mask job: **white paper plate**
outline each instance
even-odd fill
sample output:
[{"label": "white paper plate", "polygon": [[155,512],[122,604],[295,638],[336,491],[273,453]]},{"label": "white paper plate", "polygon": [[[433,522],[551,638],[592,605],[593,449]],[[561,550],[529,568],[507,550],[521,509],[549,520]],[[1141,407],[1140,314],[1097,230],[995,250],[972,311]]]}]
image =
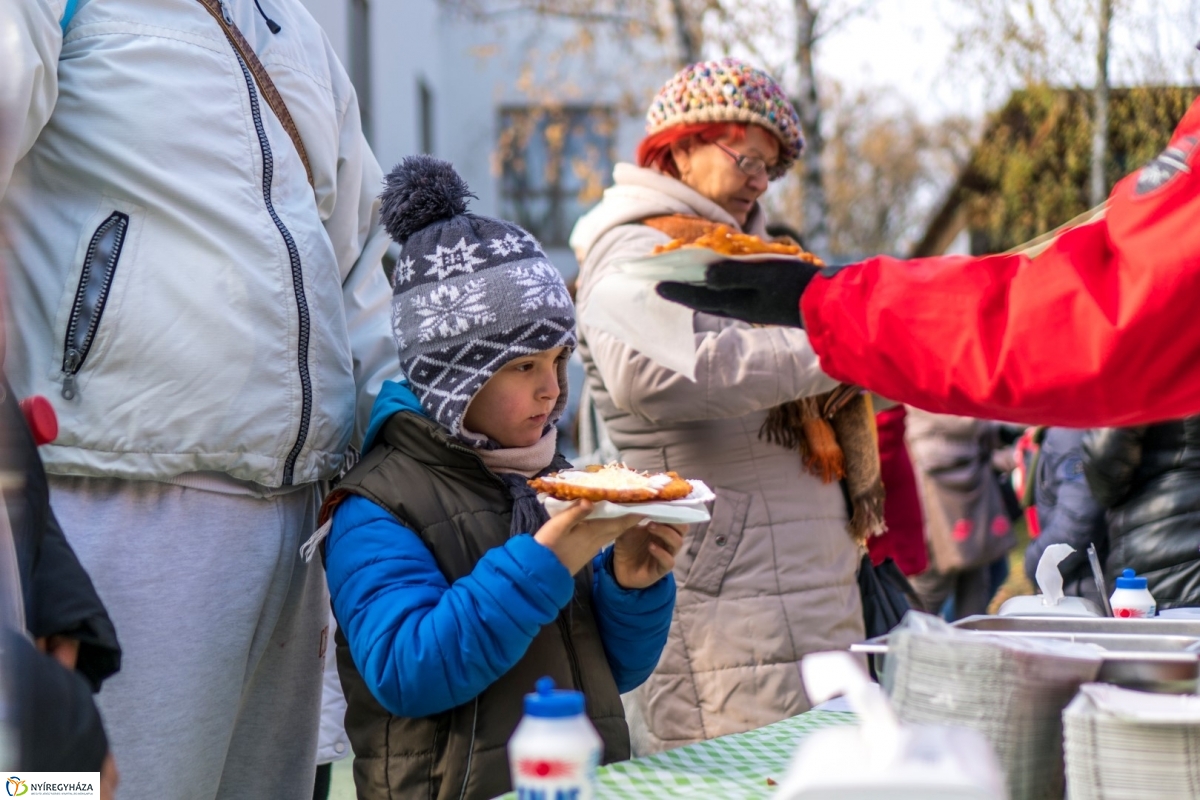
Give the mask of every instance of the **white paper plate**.
[{"label": "white paper plate", "polygon": [[619,266],[621,271],[646,279],[698,283],[704,283],[707,265],[726,260],[750,263],[784,260],[794,260],[798,263],[808,263],[797,257],[774,254],[761,254],[734,256],[725,255],[706,248],[694,247],[686,247],[675,250],[647,256],[625,262]]},{"label": "white paper plate", "polygon": [[[634,503],[626,504],[603,501],[595,503],[592,513],[586,519],[601,519],[614,518],[633,513],[658,522],[682,524],[695,524],[709,521],[711,517],[706,505],[715,499],[715,495],[707,485],[697,480],[690,480],[693,490],[691,494],[681,500],[652,503]],[[539,499],[552,517],[567,509],[574,501],[564,501],[542,494]]]}]

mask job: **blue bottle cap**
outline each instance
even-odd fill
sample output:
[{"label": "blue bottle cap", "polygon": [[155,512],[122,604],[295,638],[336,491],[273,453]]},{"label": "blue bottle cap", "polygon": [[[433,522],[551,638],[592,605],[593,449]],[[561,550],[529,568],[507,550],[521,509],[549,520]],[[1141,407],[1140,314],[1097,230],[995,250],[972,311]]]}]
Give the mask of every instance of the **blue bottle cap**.
[{"label": "blue bottle cap", "polygon": [[1127,589],[1142,590],[1147,589],[1148,583],[1146,577],[1137,577],[1133,569],[1126,568],[1121,575],[1116,580],[1116,589]]},{"label": "blue bottle cap", "polygon": [[583,693],[575,690],[556,690],[554,680],[548,676],[537,680],[535,693],[526,694],[524,698],[524,707],[526,715],[542,718],[565,718],[579,715],[584,712],[585,702]]}]

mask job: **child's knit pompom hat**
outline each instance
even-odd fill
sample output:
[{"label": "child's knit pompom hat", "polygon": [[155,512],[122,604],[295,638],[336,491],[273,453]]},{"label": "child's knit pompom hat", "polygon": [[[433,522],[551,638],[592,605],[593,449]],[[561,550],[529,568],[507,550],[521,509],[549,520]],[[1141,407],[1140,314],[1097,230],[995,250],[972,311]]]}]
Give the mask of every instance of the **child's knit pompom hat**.
[{"label": "child's knit pompom hat", "polygon": [[[462,423],[468,405],[485,382],[510,359],[576,343],[574,308],[562,278],[533,236],[514,223],[467,213],[467,198],[474,196],[450,163],[425,155],[407,157],[387,175],[381,199],[381,221],[402,250],[393,275],[392,327],[402,368],[425,411],[455,437],[479,447],[485,441],[463,430]],[[565,362],[559,372],[560,398],[547,424],[547,432],[559,419],[567,401]]]}]

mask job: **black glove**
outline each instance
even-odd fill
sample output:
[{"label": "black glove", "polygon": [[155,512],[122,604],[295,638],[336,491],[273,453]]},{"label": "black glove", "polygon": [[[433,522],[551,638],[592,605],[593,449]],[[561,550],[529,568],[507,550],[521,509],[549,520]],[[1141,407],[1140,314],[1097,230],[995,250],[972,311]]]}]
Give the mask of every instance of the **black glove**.
[{"label": "black glove", "polygon": [[821,272],[818,267],[792,259],[775,261],[760,261],[749,263],[729,260],[713,263],[706,269],[706,282],[704,286],[674,282],[660,282],[655,289],[661,297],[705,313],[742,320],[752,323],[803,327],[799,309],[800,297],[812,278]]}]

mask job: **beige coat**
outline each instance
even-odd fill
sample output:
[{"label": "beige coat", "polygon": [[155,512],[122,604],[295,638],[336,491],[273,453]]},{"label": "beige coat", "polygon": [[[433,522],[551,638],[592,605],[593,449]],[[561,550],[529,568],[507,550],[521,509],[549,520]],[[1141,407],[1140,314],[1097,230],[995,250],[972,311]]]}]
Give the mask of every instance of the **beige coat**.
[{"label": "beige coat", "polygon": [[[805,653],[846,647],[864,637],[856,576],[859,552],[846,531],[846,507],[838,485],[824,485],[802,470],[799,454],[758,439],[758,432],[772,406],[831,390],[837,383],[823,374],[803,330],[777,327],[762,328],[699,313],[693,319],[698,352],[695,383],[660,366],[609,334],[580,325],[580,348],[594,400],[624,461],[639,469],[672,470],[707,482],[717,493],[711,524],[692,527],[676,565],[678,597],[669,640],[655,673],[628,701],[636,753],[650,752],[753,729],[809,709],[797,663]],[[623,163],[615,171],[616,184],[577,228],[571,244],[583,255],[578,296],[582,319],[593,287],[623,261],[646,254],[668,237],[634,221],[661,214],[686,213],[738,227],[727,213],[677,180]],[[755,209],[747,231],[764,234],[761,210]]]}]

